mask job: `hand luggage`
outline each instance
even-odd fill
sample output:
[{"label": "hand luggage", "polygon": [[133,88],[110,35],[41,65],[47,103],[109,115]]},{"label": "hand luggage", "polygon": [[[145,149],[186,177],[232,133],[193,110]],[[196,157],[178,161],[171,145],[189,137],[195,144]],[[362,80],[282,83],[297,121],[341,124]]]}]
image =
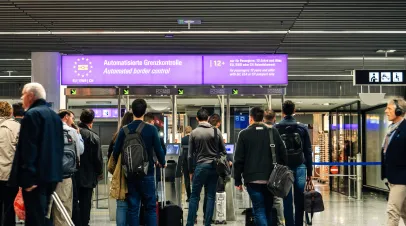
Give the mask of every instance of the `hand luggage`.
[{"label": "hand luggage", "polygon": [[[307,225],[312,225],[312,221],[314,213],[324,211],[324,205],[322,197],[322,195],[318,192],[314,190],[314,186],[312,182],[313,181],[308,181],[306,185],[306,189],[304,193],[304,206],[306,222]],[[309,219],[308,213],[310,213],[310,217]]]},{"label": "hand luggage", "polygon": [[51,195],[54,202],[57,206],[57,207],[62,214],[68,226],[74,226],[74,224],[72,220],[67,211],[63,205],[63,204],[56,192],[52,192],[54,193]]},{"label": "hand luggage", "polygon": [[216,194],[215,209],[214,218],[215,224],[227,224],[226,219],[226,193],[224,192],[217,192]]},{"label": "hand luggage", "polygon": [[162,197],[162,201],[160,206],[159,217],[159,226],[183,226],[183,211],[181,207],[177,205],[173,204],[174,203],[170,201],[166,201],[165,189],[166,189],[164,178],[165,178],[165,170],[161,170],[161,181]]}]

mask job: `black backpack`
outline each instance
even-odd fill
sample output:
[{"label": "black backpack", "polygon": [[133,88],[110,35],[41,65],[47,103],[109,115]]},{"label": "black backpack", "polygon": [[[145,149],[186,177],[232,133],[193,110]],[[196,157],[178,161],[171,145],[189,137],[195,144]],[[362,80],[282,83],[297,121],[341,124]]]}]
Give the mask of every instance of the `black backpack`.
[{"label": "black backpack", "polygon": [[63,177],[64,178],[68,178],[72,176],[77,170],[77,161],[78,163],[77,156],[76,143],[73,139],[69,134],[68,130],[63,129],[64,135],[64,153],[62,161]]},{"label": "black backpack", "polygon": [[124,142],[123,148],[122,163],[124,172],[127,177],[132,176],[136,176],[141,177],[147,175],[149,166],[149,160],[147,151],[141,133],[146,123],[141,122],[138,127],[135,133],[131,134],[127,126],[123,127],[126,136]]},{"label": "black backpack", "polygon": [[305,159],[304,158],[303,145],[301,133],[301,129],[298,124],[286,124],[282,125],[280,124],[275,125],[275,126],[280,134],[281,137],[285,144],[287,152],[288,158],[288,163],[287,165],[292,168],[293,168],[297,167],[304,163]]}]

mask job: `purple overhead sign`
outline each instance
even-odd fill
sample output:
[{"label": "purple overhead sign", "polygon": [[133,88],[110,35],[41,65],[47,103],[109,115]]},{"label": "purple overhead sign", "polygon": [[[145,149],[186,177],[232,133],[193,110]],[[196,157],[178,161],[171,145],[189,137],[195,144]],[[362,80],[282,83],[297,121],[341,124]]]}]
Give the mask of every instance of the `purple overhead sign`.
[{"label": "purple overhead sign", "polygon": [[285,54],[263,55],[257,54],[259,55],[204,55],[204,79],[203,83],[207,85],[284,85],[288,84],[288,56]]},{"label": "purple overhead sign", "polygon": [[133,86],[138,85],[284,85],[288,84],[288,58],[287,54],[241,54],[237,55],[106,55],[62,56],[62,76],[61,81],[62,85],[98,86],[127,85]]},{"label": "purple overhead sign", "polygon": [[62,85],[202,85],[202,55],[85,55],[83,56],[62,56],[62,77],[61,81]]}]

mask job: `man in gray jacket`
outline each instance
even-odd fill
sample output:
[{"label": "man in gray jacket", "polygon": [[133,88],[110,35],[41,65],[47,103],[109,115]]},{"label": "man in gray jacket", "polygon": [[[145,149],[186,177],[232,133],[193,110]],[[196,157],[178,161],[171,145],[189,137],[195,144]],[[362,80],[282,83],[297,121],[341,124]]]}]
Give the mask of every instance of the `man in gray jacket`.
[{"label": "man in gray jacket", "polygon": [[191,172],[190,176],[192,181],[192,192],[189,204],[189,212],[187,220],[187,226],[193,226],[195,222],[198,207],[200,199],[200,195],[203,185],[204,185],[207,190],[207,203],[205,219],[205,225],[207,226],[211,225],[211,221],[213,214],[216,190],[218,176],[214,162],[217,156],[217,151],[222,155],[226,155],[225,146],[221,132],[217,128],[213,128],[209,122],[208,124],[209,113],[204,109],[200,109],[197,114],[197,119],[199,122],[199,126],[190,134],[189,143],[188,156],[189,172]]}]

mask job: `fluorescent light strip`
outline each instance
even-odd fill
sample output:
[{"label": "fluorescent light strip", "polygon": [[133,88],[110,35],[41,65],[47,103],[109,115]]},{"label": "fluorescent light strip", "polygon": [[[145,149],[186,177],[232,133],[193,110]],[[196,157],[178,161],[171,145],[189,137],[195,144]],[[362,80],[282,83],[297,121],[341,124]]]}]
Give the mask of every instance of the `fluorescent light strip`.
[{"label": "fluorescent light strip", "polygon": [[18,59],[0,59],[0,61],[31,61],[31,59],[20,59],[16,58]]},{"label": "fluorescent light strip", "polygon": [[95,35],[99,34],[110,35],[117,35],[130,34],[137,35],[160,35],[193,34],[284,34],[288,33],[295,34],[406,34],[406,30],[394,30],[390,31],[382,30],[372,30],[356,31],[358,30],[350,31],[334,31],[312,30],[295,31],[285,30],[274,30],[252,31],[194,31],[189,30],[185,31],[40,31],[42,32],[34,31],[0,32],[0,35],[64,35]]},{"label": "fluorescent light strip", "polygon": [[0,78],[31,78],[31,76],[10,76],[4,75],[6,76],[0,76]]}]

